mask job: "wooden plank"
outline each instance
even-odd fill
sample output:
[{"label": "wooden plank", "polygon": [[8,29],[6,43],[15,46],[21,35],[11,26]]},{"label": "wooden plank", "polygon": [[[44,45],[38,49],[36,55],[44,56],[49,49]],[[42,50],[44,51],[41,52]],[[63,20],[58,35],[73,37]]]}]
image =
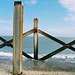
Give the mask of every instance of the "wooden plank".
[{"label": "wooden plank", "polygon": [[0,36],[0,41],[1,39],[4,43],[5,42],[7,41]]},{"label": "wooden plank", "polygon": [[[12,39],[8,41],[2,37],[0,37],[0,40],[2,40],[4,42],[3,45],[4,45],[3,47],[0,45],[0,48],[3,48],[4,46],[9,46],[13,48],[12,46],[12,44],[11,45],[12,41],[14,40]],[[30,31],[25,32],[23,35],[25,35],[22,37],[26,36],[34,32],[36,32],[36,29],[31,29]],[[67,45],[70,45],[71,46],[75,44],[75,40],[74,40],[69,43]],[[65,44],[66,45],[66,44]],[[69,48],[69,47],[68,48]]]},{"label": "wooden plank", "polygon": [[[9,44],[7,42],[9,42],[7,40],[2,37],[0,37],[0,40],[4,42],[3,45],[8,46],[13,47],[13,45],[11,44],[13,40],[13,39],[10,40],[12,40]],[[4,48],[1,46],[0,44],[0,48]],[[7,43],[7,44],[5,45],[5,43]]]},{"label": "wooden plank", "polygon": [[74,40],[69,43],[67,44],[71,46],[75,44],[75,40]]},{"label": "wooden plank", "polygon": [[11,43],[12,43],[12,39],[8,41],[4,40],[7,42],[4,42],[1,46],[0,44],[0,48],[3,48],[5,46],[11,46],[10,42]]},{"label": "wooden plank", "polygon": [[50,39],[51,39],[62,45],[65,45],[65,43],[58,39],[42,31],[38,29],[38,32],[43,35],[49,38]]},{"label": "wooden plank", "polygon": [[[8,41],[7,42],[4,38],[0,37],[0,41],[1,40],[4,42],[1,46],[0,44],[0,48],[3,48],[5,46],[11,46],[11,44],[13,41],[13,39],[12,39]],[[25,37],[37,31],[35,30],[37,29],[32,29],[28,31],[23,34],[23,37]]]},{"label": "wooden plank", "polygon": [[[13,41],[13,39],[12,39],[8,41],[1,37],[0,36],[0,40],[1,40],[4,42],[1,47],[1,44],[0,47],[1,48],[5,46],[10,46]],[[35,30],[37,29],[32,29],[28,31],[24,33],[23,32],[23,37],[25,37],[37,31]]]},{"label": "wooden plank", "polygon": [[63,47],[62,47],[52,52],[41,58],[38,60],[45,60],[49,58],[58,53],[66,49],[68,47],[65,46]]},{"label": "wooden plank", "polygon": [[[0,37],[0,40],[2,40],[3,42],[6,42],[3,44],[3,47],[0,45],[0,48],[3,48],[4,46],[13,46],[11,44],[13,42],[13,39],[11,39],[12,41],[8,43],[7,43],[8,41],[3,38],[3,37]],[[23,34],[23,37],[25,37],[37,31],[36,29],[32,29],[28,31]],[[71,45],[75,44],[75,40],[74,41],[72,41],[72,43],[70,41]],[[39,29],[38,32],[39,32]],[[6,43],[6,44],[5,44]],[[65,45],[65,44],[64,44]]]},{"label": "wooden plank", "polygon": [[34,29],[36,29],[36,32],[34,32],[34,59],[38,60],[38,31],[37,33],[38,27],[38,19],[36,17],[34,20]]},{"label": "wooden plank", "polygon": [[28,31],[24,33],[23,32],[23,37],[25,37],[37,31],[35,30],[37,29],[32,29]]},{"label": "wooden plank", "polygon": [[22,44],[23,34],[22,36],[23,32],[23,3],[20,1],[16,2],[14,4],[14,15],[13,28],[13,74],[15,75],[23,73],[22,72]]},{"label": "wooden plank", "polygon": [[38,60],[45,60],[49,58],[58,53],[66,49],[67,48],[71,49],[71,50],[75,51],[75,48],[71,46],[75,44],[75,40],[67,44],[63,45],[64,46],[52,52],[41,58]]},{"label": "wooden plank", "polygon": [[75,48],[71,46],[75,44],[75,40],[73,41],[67,44],[69,45],[67,47],[73,51],[75,51]]},{"label": "wooden plank", "polygon": [[33,57],[32,57],[26,53],[24,52],[22,52],[24,56],[30,59],[33,59]]},{"label": "wooden plank", "polygon": [[[26,53],[22,51],[22,54],[26,57],[32,59],[33,59],[31,56]],[[5,40],[7,44],[2,44],[6,46],[9,45],[12,49],[13,47],[14,46],[10,43],[11,44],[7,43],[8,41],[1,37],[1,38]],[[1,46],[0,44],[0,48],[4,48]],[[12,39],[11,38],[11,40],[12,40]]]},{"label": "wooden plank", "polygon": [[[74,47],[71,47],[73,45],[75,44],[75,40],[72,41],[73,41],[66,45],[69,45],[69,46],[67,46],[69,49],[71,49],[72,51],[75,51],[75,48]],[[33,59],[30,55],[27,54],[27,53],[23,52],[23,55],[28,58]],[[4,42],[5,41],[5,42],[9,42],[2,37],[0,37],[1,39],[3,39],[2,41]],[[9,44],[10,47],[13,48],[13,45],[12,44]],[[2,48],[0,44],[0,48]],[[8,43],[7,44],[8,45]],[[4,41],[3,40],[4,40]],[[65,45],[64,45],[65,46]],[[70,46],[70,47],[69,46]]]},{"label": "wooden plank", "polygon": [[75,52],[75,48],[74,47],[70,47],[68,48]]}]

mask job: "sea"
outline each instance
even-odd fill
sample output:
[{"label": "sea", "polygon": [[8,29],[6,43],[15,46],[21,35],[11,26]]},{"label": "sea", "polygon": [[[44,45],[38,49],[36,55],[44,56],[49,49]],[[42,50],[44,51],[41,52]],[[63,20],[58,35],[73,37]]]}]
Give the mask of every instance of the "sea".
[{"label": "sea", "polygon": [[[39,37],[38,38],[38,57],[41,58],[46,55],[60,48],[61,46],[62,48],[62,45],[46,37],[41,36]],[[75,63],[75,52],[67,48],[68,49],[66,49],[63,51],[55,55],[48,59],[51,61],[53,61],[66,62]],[[28,37],[24,37],[23,40],[23,51],[33,57],[34,57],[34,40],[33,36],[26,36]],[[3,59],[11,59],[12,61],[13,57],[13,49],[10,47],[6,46],[0,49],[0,58]],[[75,40],[75,37],[55,37],[58,39],[66,43],[67,44],[74,40]],[[1,36],[8,41],[12,39],[14,37],[10,36]],[[3,44],[3,43],[0,39],[0,45]],[[27,60],[27,58],[23,56],[24,61],[26,58]],[[75,49],[75,44],[71,47],[74,47]],[[46,62],[48,60],[47,58]]]}]

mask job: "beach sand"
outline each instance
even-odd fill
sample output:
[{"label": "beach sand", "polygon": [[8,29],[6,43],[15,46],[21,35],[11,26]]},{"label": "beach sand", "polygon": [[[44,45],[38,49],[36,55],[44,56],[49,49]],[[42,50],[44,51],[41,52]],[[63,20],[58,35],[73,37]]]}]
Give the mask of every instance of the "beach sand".
[{"label": "beach sand", "polygon": [[[23,74],[24,75],[75,75],[75,63],[64,62],[60,62],[58,61],[59,62],[49,61],[40,61],[27,59],[25,60],[23,60],[23,72],[22,70]],[[0,59],[0,75],[12,75],[12,60],[4,59]]]}]

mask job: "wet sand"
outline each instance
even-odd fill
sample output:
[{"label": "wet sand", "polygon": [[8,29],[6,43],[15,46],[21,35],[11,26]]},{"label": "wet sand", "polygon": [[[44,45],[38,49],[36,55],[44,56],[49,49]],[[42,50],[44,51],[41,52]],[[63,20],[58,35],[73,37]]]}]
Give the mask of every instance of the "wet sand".
[{"label": "wet sand", "polygon": [[[27,59],[25,60],[23,60],[23,72],[22,70],[23,74],[24,75],[75,75],[75,63],[63,62],[59,62],[45,61],[39,61]],[[0,75],[12,75],[12,60],[0,59]]]}]

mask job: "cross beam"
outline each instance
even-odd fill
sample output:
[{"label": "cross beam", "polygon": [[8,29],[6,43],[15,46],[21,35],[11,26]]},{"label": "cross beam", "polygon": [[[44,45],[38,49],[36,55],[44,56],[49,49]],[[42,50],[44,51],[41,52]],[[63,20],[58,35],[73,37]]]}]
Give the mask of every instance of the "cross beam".
[{"label": "cross beam", "polygon": [[[11,48],[13,48],[13,45],[10,42],[12,39],[8,41],[1,37],[0,38],[0,40],[3,39],[2,41],[4,42],[5,41],[5,43],[4,44],[0,45],[0,48],[3,48],[4,46],[10,46]],[[26,57],[31,59],[33,59],[31,56],[26,53],[24,51],[22,51],[23,54]],[[3,40],[4,40],[4,41]]]},{"label": "cross beam", "polygon": [[64,46],[62,47],[61,47],[58,49],[52,52],[41,58],[38,60],[45,60],[49,58],[50,57],[51,57],[56,54],[66,49],[67,48],[72,49],[70,50],[75,51],[75,48],[71,46],[75,44],[75,40],[67,44],[66,44],[62,41],[46,33],[38,29],[38,32],[43,35],[49,38],[50,39],[54,40],[52,41],[56,41],[56,42],[61,44],[62,45]]},{"label": "cross beam", "polygon": [[[6,46],[11,46],[11,44],[13,41],[13,39],[12,39],[8,41],[1,37],[0,36],[0,40],[2,40],[4,42],[1,46],[0,44],[0,48],[2,48]],[[37,29],[32,29],[28,31],[24,33],[23,32],[23,37],[25,37],[37,31],[35,30]]]},{"label": "cross beam", "polygon": [[[66,49],[67,48],[72,49],[70,50],[75,51],[75,48],[71,46],[75,44],[75,40],[67,44],[66,44],[62,41],[44,32],[39,29],[35,30],[37,29],[32,29],[28,31],[23,34],[23,37],[25,37],[37,31],[37,32],[41,34],[54,41],[62,45],[63,45],[63,46],[56,50],[52,52],[41,58],[38,60],[44,60],[50,57],[51,57],[56,54]],[[13,40],[14,39],[12,39],[8,41],[1,37],[0,36],[0,40],[2,40],[4,42],[1,46],[0,44],[0,48],[2,48],[6,46],[11,46],[9,47],[13,48],[13,45],[11,44]],[[26,56],[28,58],[33,59],[31,56],[24,52],[22,52],[24,56]]]},{"label": "cross beam", "polygon": [[[1,46],[0,44],[0,48],[2,48],[6,46],[11,46],[9,47],[13,48],[13,45],[11,44],[13,41],[13,39],[12,39],[8,41],[1,37],[0,36],[0,40],[2,40],[4,42]],[[37,29],[32,29],[28,31],[24,33],[23,32],[23,37],[25,37],[37,31],[35,30]],[[24,52],[22,52],[24,56],[28,58],[33,59],[33,57],[32,57],[23,51]]]}]

